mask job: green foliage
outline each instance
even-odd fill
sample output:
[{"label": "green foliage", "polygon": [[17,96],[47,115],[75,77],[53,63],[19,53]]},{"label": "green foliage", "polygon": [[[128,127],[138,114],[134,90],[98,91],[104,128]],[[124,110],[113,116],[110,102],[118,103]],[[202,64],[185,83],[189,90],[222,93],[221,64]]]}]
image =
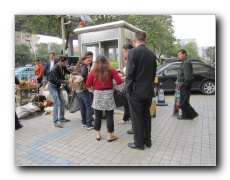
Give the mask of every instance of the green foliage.
[{"label": "green foliage", "polygon": [[22,66],[26,64],[31,64],[33,63],[33,59],[31,59],[31,55],[30,48],[27,44],[22,44],[24,43],[17,45],[15,45],[15,64],[16,68],[18,66]]},{"label": "green foliage", "polygon": [[97,15],[95,16],[91,16],[94,22],[94,24],[101,24],[114,21],[123,20],[141,29],[146,32],[147,36],[147,46],[151,49],[152,49],[157,55],[158,53],[160,58],[161,54],[169,54],[173,51],[174,43],[176,40],[174,36],[174,31],[172,23],[172,17],[168,15]]},{"label": "green foliage", "polygon": [[74,51],[74,56],[80,57],[79,56],[79,52],[78,51]]},{"label": "green foliage", "polygon": [[188,43],[183,46],[183,50],[184,48],[187,52],[188,59],[189,58],[194,58],[201,59],[199,55],[198,54],[198,48],[196,43],[194,42],[190,42]]},{"label": "green foliage", "polygon": [[177,52],[181,49],[185,49],[187,53],[188,58],[192,58],[201,59],[201,58],[198,53],[198,47],[196,43],[197,42],[190,42],[184,45],[180,45],[182,44],[179,42],[178,42],[174,45],[173,50],[171,54],[171,56],[177,57]]},{"label": "green foliage", "polygon": [[115,69],[118,69],[118,62],[111,62],[110,60],[110,66]]},{"label": "green foliage", "polygon": [[21,27],[24,32],[29,30],[32,31],[33,34],[37,34],[38,30],[44,32],[42,33],[48,34],[48,32],[50,32],[54,34],[58,37],[61,37],[61,25],[60,21],[61,21],[59,16],[51,15],[15,15],[15,21],[16,25],[22,24],[21,25]]},{"label": "green foliage", "polygon": [[[176,40],[174,36],[174,31],[172,23],[172,17],[169,15],[92,15],[91,17],[94,23],[85,23],[84,26],[89,26],[122,20],[123,20],[145,31],[147,35],[147,46],[155,52],[159,57],[163,54],[167,55],[171,55],[174,50],[174,44]],[[61,37],[61,31],[60,16],[50,15],[16,15],[15,18],[16,25],[22,24],[21,28],[25,31],[29,29],[33,31],[33,33],[37,33],[39,30],[45,33],[50,32],[54,34],[58,37]],[[66,35],[69,33],[73,33],[74,24],[68,24],[70,25],[65,25],[65,29]]]},{"label": "green foliage", "polygon": [[214,63],[215,61],[215,46],[210,46],[212,47],[208,47],[206,50],[207,57],[209,57]]},{"label": "green foliage", "polygon": [[56,55],[60,55],[62,50],[62,44],[51,43],[50,46],[50,52],[54,52]]},{"label": "green foliage", "polygon": [[37,44],[36,54],[38,58],[45,59],[47,59],[49,55],[48,44],[46,43],[39,43],[41,44]]}]

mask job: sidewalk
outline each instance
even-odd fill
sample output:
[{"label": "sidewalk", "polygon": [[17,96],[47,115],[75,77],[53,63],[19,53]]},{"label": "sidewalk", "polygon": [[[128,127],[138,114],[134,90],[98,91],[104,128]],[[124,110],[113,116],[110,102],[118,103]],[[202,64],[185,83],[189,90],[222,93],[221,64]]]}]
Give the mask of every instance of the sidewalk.
[{"label": "sidewalk", "polygon": [[131,127],[131,123],[123,124],[117,124],[123,115],[123,111],[116,109],[114,116],[115,130],[114,134],[118,136],[118,140],[111,142],[107,142],[106,120],[102,120],[101,137],[100,141],[95,140],[95,130],[86,130],[86,127],[81,127],[81,122],[80,111],[74,113],[70,113],[66,109],[66,117],[71,119],[71,122],[65,123],[63,128],[57,128],[53,126],[51,115],[42,115],[38,112],[36,116],[30,116],[29,118],[20,120],[24,127],[15,132],[15,166],[216,166],[216,103],[215,96],[207,96],[199,94],[192,94],[190,100],[191,104],[199,114],[199,117],[193,120],[178,120],[172,115],[173,111],[174,95],[166,95],[165,99],[169,106],[157,106],[156,113],[156,118],[152,118],[152,140],[153,144],[151,148],[145,148],[145,150],[140,150],[132,149],[127,146],[128,142],[133,142],[133,136],[126,133]]}]

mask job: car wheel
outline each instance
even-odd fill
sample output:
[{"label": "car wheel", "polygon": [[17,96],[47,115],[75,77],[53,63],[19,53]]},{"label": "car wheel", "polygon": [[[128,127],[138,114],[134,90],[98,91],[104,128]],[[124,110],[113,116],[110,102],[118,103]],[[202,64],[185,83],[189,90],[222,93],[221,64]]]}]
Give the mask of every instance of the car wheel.
[{"label": "car wheel", "polygon": [[202,86],[201,90],[203,94],[207,95],[211,95],[215,94],[215,83],[211,81],[206,81],[208,82],[205,82]]}]

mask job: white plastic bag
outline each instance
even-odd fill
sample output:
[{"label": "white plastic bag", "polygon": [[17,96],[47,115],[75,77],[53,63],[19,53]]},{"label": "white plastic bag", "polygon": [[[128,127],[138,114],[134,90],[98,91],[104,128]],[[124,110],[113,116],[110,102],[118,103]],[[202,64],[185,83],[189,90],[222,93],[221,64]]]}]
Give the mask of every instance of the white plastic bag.
[{"label": "white plastic bag", "polygon": [[27,118],[29,116],[29,112],[25,107],[21,106],[19,106],[18,108],[17,106],[16,113],[19,119]]}]

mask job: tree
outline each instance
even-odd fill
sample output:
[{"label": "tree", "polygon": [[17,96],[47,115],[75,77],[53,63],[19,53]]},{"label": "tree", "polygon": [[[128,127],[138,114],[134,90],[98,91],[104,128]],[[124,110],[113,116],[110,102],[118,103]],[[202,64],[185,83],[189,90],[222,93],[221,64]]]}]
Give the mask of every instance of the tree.
[{"label": "tree", "polygon": [[171,53],[174,45],[174,43],[176,40],[174,36],[173,35],[174,32],[172,22],[172,17],[168,15],[116,15],[96,15],[90,17],[94,20],[94,24],[102,24],[107,22],[111,22],[121,20],[123,20],[141,29],[146,32],[147,36],[147,46],[155,52],[155,54],[158,54],[158,59],[164,52],[164,54]]},{"label": "tree", "polygon": [[21,43],[23,44],[15,45],[15,64],[16,68],[18,66],[22,66],[28,64],[32,64],[33,62],[32,58],[31,60],[31,55],[30,48],[27,44]]},{"label": "tree", "polygon": [[60,16],[52,15],[16,15],[15,18],[15,26],[20,26],[20,28],[23,32],[27,32],[32,31],[31,33],[33,34],[37,34],[39,30],[45,34],[52,33],[58,37],[61,37],[61,31],[60,20]]},{"label": "tree", "polygon": [[215,46],[211,46],[207,48],[206,51],[207,57],[209,57],[214,63],[215,61]]},{"label": "tree", "polygon": [[[15,26],[20,28],[23,32],[30,32],[33,34],[38,34],[38,32],[42,32],[47,35],[48,35],[48,33],[60,38],[61,36],[62,38],[61,21],[61,15],[16,15],[15,18]],[[75,23],[71,23],[67,24],[68,19],[64,19],[64,23],[66,23],[65,27],[64,25],[65,31],[66,42],[65,46],[67,50],[68,39],[69,41],[69,36],[72,34],[74,34],[73,29],[76,28],[76,21],[80,21],[80,17],[79,19],[75,19]]]},{"label": "tree", "polygon": [[[174,31],[172,23],[172,17],[169,15],[93,15],[91,17],[94,23],[85,23],[84,26],[88,26],[110,22],[121,20],[123,20],[145,31],[147,35],[147,46],[151,49],[157,54],[159,59],[162,54],[170,54],[174,46],[175,39],[174,35]],[[16,15],[15,18],[16,25],[21,24],[21,28],[25,30],[31,29],[35,34],[39,30],[45,33],[51,32],[55,34],[57,37],[61,37],[61,33],[60,22],[61,16],[49,15]],[[65,30],[67,39],[66,44],[67,45],[69,34],[73,33],[74,23],[69,24],[65,25]],[[64,21],[67,22],[67,20]]]},{"label": "tree", "polygon": [[62,44],[51,43],[50,46],[50,52],[52,52],[56,54],[56,55],[60,55],[60,54],[62,50]]},{"label": "tree", "polygon": [[184,48],[187,52],[188,59],[189,58],[194,58],[201,59],[198,53],[198,47],[196,43],[197,42],[190,42],[188,43],[183,46],[183,50]]},{"label": "tree", "polygon": [[42,61],[47,60],[48,56],[49,56],[48,45],[47,43],[39,43],[41,44],[37,44],[37,48],[36,53],[37,57]]}]

